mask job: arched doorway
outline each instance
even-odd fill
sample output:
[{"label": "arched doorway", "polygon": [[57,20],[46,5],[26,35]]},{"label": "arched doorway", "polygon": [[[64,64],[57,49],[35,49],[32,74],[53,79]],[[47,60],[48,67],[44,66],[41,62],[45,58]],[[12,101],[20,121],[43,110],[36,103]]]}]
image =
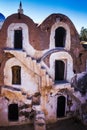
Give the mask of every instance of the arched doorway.
[{"label": "arched doorway", "polygon": [[65,116],[65,108],[66,100],[64,96],[59,96],[57,99],[57,118],[60,118]]},{"label": "arched doorway", "polygon": [[66,30],[62,27],[58,27],[55,31],[55,47],[64,47],[65,45],[66,34]]},{"label": "arched doorway", "polygon": [[17,49],[22,49],[22,30],[15,30],[14,33],[14,48]]},{"label": "arched doorway", "polygon": [[18,104],[10,104],[8,107],[8,120],[11,121],[17,121],[18,119]]},{"label": "arched doorway", "polygon": [[55,81],[59,81],[64,80],[64,75],[65,65],[63,61],[59,60],[55,60]]}]

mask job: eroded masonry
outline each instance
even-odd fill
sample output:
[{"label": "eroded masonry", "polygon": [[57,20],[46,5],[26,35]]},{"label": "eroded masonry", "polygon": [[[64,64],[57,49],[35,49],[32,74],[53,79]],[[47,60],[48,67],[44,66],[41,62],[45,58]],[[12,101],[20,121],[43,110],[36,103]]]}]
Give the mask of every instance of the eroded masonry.
[{"label": "eroded masonry", "polygon": [[70,19],[66,16],[62,14],[53,14],[49,16],[39,25],[33,22],[31,18],[23,14],[22,4],[19,5],[18,13],[11,15],[5,19],[1,13],[0,16],[1,20],[0,21],[0,125],[9,125],[13,122],[18,124],[24,122],[28,122],[33,123],[32,119],[40,123],[39,124],[44,125],[44,123],[53,122],[58,121],[56,120],[68,117],[72,116],[77,116],[83,119],[87,112],[87,99],[86,88],[85,83],[87,83],[87,73],[86,75],[87,67],[87,51],[80,43],[79,36],[77,32],[75,27]]}]

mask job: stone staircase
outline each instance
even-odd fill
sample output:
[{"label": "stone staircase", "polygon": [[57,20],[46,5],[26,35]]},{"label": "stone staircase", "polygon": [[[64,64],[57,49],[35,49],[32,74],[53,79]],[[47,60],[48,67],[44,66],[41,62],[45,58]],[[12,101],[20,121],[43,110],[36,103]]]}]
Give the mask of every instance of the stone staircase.
[{"label": "stone staircase", "polygon": [[31,71],[31,74],[34,75],[38,76],[40,81],[39,80],[40,86],[41,87],[48,86],[52,86],[54,84],[52,79],[50,75],[48,74],[46,70],[41,64],[41,62],[36,62],[38,61],[30,56],[27,56],[26,52],[25,51],[21,51],[17,50],[19,51],[15,50],[5,50],[5,52],[9,52],[15,56],[17,60],[21,62],[24,67],[27,67],[25,68],[29,71],[26,72]]}]

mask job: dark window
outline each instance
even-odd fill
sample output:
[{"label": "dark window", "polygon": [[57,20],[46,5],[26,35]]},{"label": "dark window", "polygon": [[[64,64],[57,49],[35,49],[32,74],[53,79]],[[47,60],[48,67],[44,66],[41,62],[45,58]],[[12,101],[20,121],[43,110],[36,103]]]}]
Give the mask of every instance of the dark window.
[{"label": "dark window", "polygon": [[10,104],[8,107],[8,120],[11,121],[17,121],[18,119],[18,104]]},{"label": "dark window", "polygon": [[65,45],[66,34],[66,30],[62,27],[60,27],[56,29],[55,32],[55,47],[64,47]]},{"label": "dark window", "polygon": [[57,118],[64,117],[65,115],[65,108],[66,100],[64,96],[59,96],[57,99]]},{"label": "dark window", "polygon": [[22,30],[15,30],[14,33],[14,48],[17,49],[22,49]]},{"label": "dark window", "polygon": [[64,80],[64,74],[65,66],[64,62],[60,60],[56,60],[55,63],[55,81],[59,81]]},{"label": "dark window", "polygon": [[21,67],[19,66],[13,66],[12,69],[12,84],[21,84]]}]

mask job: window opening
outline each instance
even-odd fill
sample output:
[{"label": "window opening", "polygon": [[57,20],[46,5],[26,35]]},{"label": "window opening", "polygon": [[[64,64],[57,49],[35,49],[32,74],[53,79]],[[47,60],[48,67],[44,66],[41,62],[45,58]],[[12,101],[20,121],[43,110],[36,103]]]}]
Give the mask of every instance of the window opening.
[{"label": "window opening", "polygon": [[14,48],[17,49],[22,49],[22,30],[15,30],[14,33]]},{"label": "window opening", "polygon": [[58,27],[55,31],[55,47],[64,47],[65,45],[66,34],[66,30],[62,27]]},{"label": "window opening", "polygon": [[21,84],[21,67],[19,66],[13,66],[12,69],[12,84]]}]

